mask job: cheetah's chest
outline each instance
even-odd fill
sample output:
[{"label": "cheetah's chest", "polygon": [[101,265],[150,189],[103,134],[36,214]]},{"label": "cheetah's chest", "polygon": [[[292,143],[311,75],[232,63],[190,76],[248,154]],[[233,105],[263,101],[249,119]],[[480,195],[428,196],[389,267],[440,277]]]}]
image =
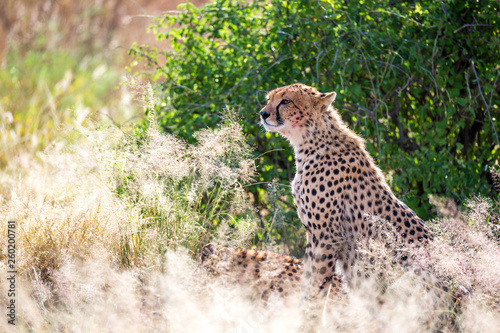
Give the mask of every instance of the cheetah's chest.
[{"label": "cheetah's chest", "polygon": [[334,197],[329,194],[334,194],[333,184],[331,180],[326,180],[324,176],[325,174],[325,167],[320,167],[318,171],[323,170],[323,174],[316,174],[316,169],[313,173],[312,171],[298,169],[292,184],[292,192],[299,217],[302,223],[306,226],[306,231],[310,227],[309,231],[316,230],[316,224],[321,222],[322,224],[330,220],[331,204]]},{"label": "cheetah's chest", "polygon": [[325,152],[324,154],[316,154],[312,159],[305,158],[303,163],[297,166],[297,171],[292,186],[292,191],[299,216],[307,231],[313,233],[321,234],[323,232],[329,233],[334,232],[338,229],[338,225],[343,219],[346,212],[350,207],[345,199],[346,192],[352,189],[349,175],[351,164],[350,166],[349,156]]}]

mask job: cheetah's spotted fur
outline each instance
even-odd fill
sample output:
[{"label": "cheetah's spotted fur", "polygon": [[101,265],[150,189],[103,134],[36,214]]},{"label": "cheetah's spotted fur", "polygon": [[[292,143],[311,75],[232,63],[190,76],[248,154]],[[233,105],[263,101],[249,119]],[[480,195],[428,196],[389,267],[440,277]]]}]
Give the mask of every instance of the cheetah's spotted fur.
[{"label": "cheetah's spotted fur", "polygon": [[[230,282],[235,282],[245,286],[251,286],[263,299],[267,299],[270,294],[274,293],[285,296],[292,294],[299,294],[302,285],[304,260],[276,253],[249,249],[235,248],[220,248],[212,244],[208,244],[203,247],[201,257],[202,265],[211,273],[217,276],[223,276],[229,279]],[[342,281],[337,275],[333,275],[329,280],[329,291],[324,288],[324,293],[328,292],[333,297],[342,296]]]},{"label": "cheetah's spotted fur", "polygon": [[385,219],[393,226],[400,240],[407,244],[423,244],[434,237],[417,215],[401,201],[396,198],[387,184],[381,172],[365,149],[363,140],[346,126],[336,109],[332,105],[337,93],[320,93],[314,88],[299,83],[272,90],[268,95],[268,103],[260,112],[261,122],[267,131],[279,133],[290,141],[295,151],[296,174],[292,184],[293,195],[300,219],[305,227],[307,236],[306,271],[312,274],[313,282],[322,285],[334,274],[336,265],[343,271],[345,277],[349,282],[351,275],[351,266],[355,263],[356,251],[356,241],[373,236],[373,227],[365,214],[373,214]]}]

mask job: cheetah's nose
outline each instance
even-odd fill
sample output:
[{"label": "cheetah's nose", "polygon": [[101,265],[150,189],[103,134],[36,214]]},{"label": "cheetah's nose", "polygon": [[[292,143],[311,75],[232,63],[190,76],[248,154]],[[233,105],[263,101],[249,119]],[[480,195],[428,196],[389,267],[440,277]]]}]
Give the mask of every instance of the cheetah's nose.
[{"label": "cheetah's nose", "polygon": [[270,115],[267,111],[260,111],[259,113],[263,120],[267,119]]}]

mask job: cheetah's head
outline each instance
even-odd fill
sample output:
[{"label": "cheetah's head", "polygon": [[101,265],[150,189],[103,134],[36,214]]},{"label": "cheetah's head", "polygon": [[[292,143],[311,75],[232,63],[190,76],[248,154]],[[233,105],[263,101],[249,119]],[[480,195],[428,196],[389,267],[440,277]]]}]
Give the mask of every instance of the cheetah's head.
[{"label": "cheetah's head", "polygon": [[334,100],[336,96],[336,92],[325,93],[321,93],[314,88],[301,84],[295,84],[283,87],[273,90],[267,95],[268,103],[259,113],[261,118],[261,123],[266,130],[270,132],[278,132],[293,143],[300,139],[302,131],[309,126],[315,126],[312,122],[321,112],[325,112]]}]

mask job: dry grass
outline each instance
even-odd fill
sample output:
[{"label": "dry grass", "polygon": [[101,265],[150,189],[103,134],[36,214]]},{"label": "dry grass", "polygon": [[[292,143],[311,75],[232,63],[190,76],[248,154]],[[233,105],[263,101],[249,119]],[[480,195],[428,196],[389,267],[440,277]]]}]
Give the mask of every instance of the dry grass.
[{"label": "dry grass", "polygon": [[200,332],[244,331],[289,332],[314,331],[399,332],[430,331],[459,332],[495,332],[500,322],[500,314],[486,294],[479,290],[475,290],[457,305],[451,302],[452,298],[435,289],[429,289],[425,282],[410,271],[397,270],[390,282],[382,287],[379,279],[369,279],[358,288],[351,290],[345,303],[307,303],[298,296],[287,300],[273,298],[267,303],[245,297],[246,293],[238,286],[229,286],[210,279],[185,251],[167,252],[164,272],[154,269],[133,269],[121,270],[111,264],[108,257],[94,258],[88,257],[84,261],[66,257],[54,277],[54,282],[49,286],[35,279],[24,283],[20,297],[22,330],[88,332],[106,331],[115,332],[141,332],[161,330],[176,332]]},{"label": "dry grass", "polygon": [[[237,244],[243,244],[252,234],[254,225],[242,184],[252,178],[254,172],[253,161],[249,159],[250,152],[238,123],[228,117],[227,123],[215,130],[205,130],[196,134],[198,144],[190,145],[169,135],[160,134],[152,119],[150,128],[134,135],[129,130],[108,125],[91,130],[81,127],[78,142],[72,145],[54,144],[36,158],[27,156],[10,165],[0,182],[2,201],[1,216],[19,221],[19,246],[24,255],[17,265],[23,271],[36,267],[46,276],[51,268],[58,268],[61,260],[65,255],[85,257],[102,252],[127,265],[143,265],[142,259],[153,265],[156,255],[162,255],[167,249],[182,246],[196,250],[211,238],[215,232],[222,232],[221,225],[227,225],[242,236],[240,240],[228,235]],[[6,232],[6,225],[2,225],[2,232]]]},{"label": "dry grass", "polygon": [[[144,314],[137,310],[147,301],[156,305],[147,311],[155,312],[164,306],[156,300],[144,300],[142,293],[156,283],[151,275],[163,280],[165,271],[170,274],[164,258],[169,249],[188,248],[193,256],[205,242],[215,239],[234,245],[245,245],[254,233],[256,223],[242,186],[254,173],[253,161],[248,158],[250,152],[240,127],[228,111],[226,122],[215,130],[205,130],[197,134],[198,144],[190,145],[173,137],[159,133],[153,118],[150,119],[150,127],[139,133],[134,130],[107,125],[98,126],[93,129],[79,128],[77,133],[69,131],[76,143],[70,144],[63,140],[53,144],[36,157],[27,154],[10,164],[0,178],[0,219],[17,221],[17,269],[23,280],[18,320],[37,330],[69,330],[96,331],[110,320],[110,314],[118,322],[124,311],[130,311],[132,323],[122,322],[124,328],[148,326],[142,321]],[[82,325],[85,313],[99,309],[102,314]],[[6,247],[2,246],[0,266],[6,271]],[[115,304],[115,314],[105,313],[109,303]],[[0,233],[6,235],[7,223],[2,223]],[[6,291],[0,297],[2,305],[6,302]],[[113,331],[118,329],[114,322]]]}]

